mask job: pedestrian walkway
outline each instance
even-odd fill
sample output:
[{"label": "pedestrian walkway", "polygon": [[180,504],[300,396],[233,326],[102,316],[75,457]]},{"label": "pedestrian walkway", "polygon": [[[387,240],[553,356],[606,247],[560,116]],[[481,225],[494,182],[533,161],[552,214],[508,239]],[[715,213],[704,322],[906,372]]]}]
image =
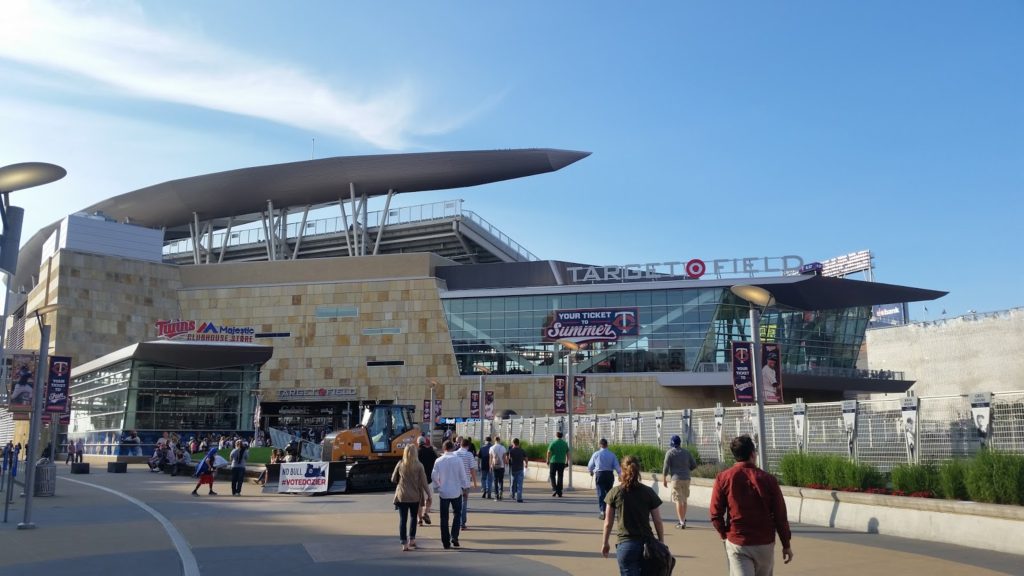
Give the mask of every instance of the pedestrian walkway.
[{"label": "pedestrian walkway", "polygon": [[[201,574],[337,576],[339,570],[383,576],[388,574],[509,575],[616,574],[615,560],[600,557],[601,535],[593,490],[567,491],[564,498],[553,498],[546,483],[527,482],[525,502],[483,500],[475,491],[470,506],[468,529],[461,537],[462,550],[441,549],[436,501],[433,526],[420,528],[417,551],[401,553],[397,535],[398,519],[389,494],[334,495],[318,497],[261,494],[256,486],[247,483],[240,498],[231,498],[228,484],[217,483],[218,496],[191,497],[192,480],[148,473],[143,465],[132,465],[127,474],[68,475],[66,467],[59,470],[56,496],[34,500],[35,530],[15,530],[23,509],[22,499],[16,496],[9,523],[0,525],[0,576],[32,574],[144,574],[148,576],[178,576],[186,572],[169,533],[154,516],[128,500],[90,485],[105,487],[138,499],[167,519],[186,541]],[[909,576],[931,576],[1019,574],[1024,558],[876,535],[852,533],[816,527],[794,526],[794,563],[778,566],[776,574],[852,576],[886,572]],[[722,544],[706,519],[707,511],[692,507],[687,530],[672,529],[675,519],[671,502],[661,509],[666,526],[666,540],[678,560],[681,574],[726,574]]]}]

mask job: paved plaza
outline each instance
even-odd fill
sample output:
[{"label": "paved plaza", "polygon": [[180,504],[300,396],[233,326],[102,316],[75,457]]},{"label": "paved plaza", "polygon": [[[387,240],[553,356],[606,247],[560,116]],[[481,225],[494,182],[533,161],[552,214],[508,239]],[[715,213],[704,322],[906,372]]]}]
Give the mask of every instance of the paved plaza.
[{"label": "paved plaza", "polygon": [[[59,467],[56,496],[34,499],[34,530],[16,530],[23,513],[23,498],[16,495],[6,524],[0,524],[0,576],[59,574],[93,575],[132,574],[155,576],[242,574],[253,576],[357,574],[397,574],[496,575],[617,574],[615,560],[600,557],[600,526],[593,490],[581,490],[554,499],[544,483],[528,482],[525,503],[486,501],[475,494],[470,506],[469,529],[461,535],[462,550],[442,550],[435,503],[433,526],[420,528],[417,551],[401,552],[397,534],[397,517],[388,494],[329,495],[316,497],[262,494],[257,486],[247,483],[242,497],[231,497],[229,483],[217,482],[218,496],[191,497],[192,479],[149,473],[144,465],[131,465],[127,474],[109,474],[103,471],[71,476],[66,467]],[[820,527],[794,525],[794,563],[777,566],[776,574],[850,576],[880,573],[929,576],[1021,574],[1024,557],[877,535],[852,533]],[[671,529],[675,517],[671,503],[662,507],[668,544],[679,561],[677,574],[726,574],[721,542],[707,520],[707,509],[691,508],[687,530]]]}]

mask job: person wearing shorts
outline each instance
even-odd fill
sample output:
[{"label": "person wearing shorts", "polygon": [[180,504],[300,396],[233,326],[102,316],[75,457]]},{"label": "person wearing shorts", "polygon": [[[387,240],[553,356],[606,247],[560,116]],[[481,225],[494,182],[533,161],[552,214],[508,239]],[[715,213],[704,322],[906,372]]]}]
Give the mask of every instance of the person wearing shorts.
[{"label": "person wearing shorts", "polygon": [[666,453],[663,466],[663,487],[668,487],[668,483],[672,481],[672,499],[675,503],[678,520],[676,528],[685,529],[686,521],[687,501],[690,489],[690,472],[697,467],[696,461],[689,451],[681,447],[681,437],[673,434],[670,441],[670,448]]}]

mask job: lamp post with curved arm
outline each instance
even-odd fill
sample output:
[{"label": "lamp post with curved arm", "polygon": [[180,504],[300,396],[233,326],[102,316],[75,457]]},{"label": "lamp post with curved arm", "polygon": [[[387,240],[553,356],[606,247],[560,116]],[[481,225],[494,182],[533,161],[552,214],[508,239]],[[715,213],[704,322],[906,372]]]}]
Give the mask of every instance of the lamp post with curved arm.
[{"label": "lamp post with curved arm", "polygon": [[572,398],[572,394],[575,389],[573,381],[572,366],[572,357],[580,348],[579,344],[569,339],[560,339],[555,342],[568,351],[566,359],[566,386],[567,404],[569,405],[568,416],[568,426],[567,443],[569,447],[569,452],[567,456],[567,463],[568,477],[567,490],[573,491],[573,465],[572,458],[574,447],[574,427],[573,423],[574,411],[574,402]]},{"label": "lamp post with curved arm", "polygon": [[758,422],[758,431],[757,448],[760,453],[758,460],[759,465],[763,470],[768,471],[768,461],[765,448],[766,442],[766,433],[764,387],[760,372],[762,361],[760,334],[760,321],[762,312],[775,303],[775,299],[771,292],[759,286],[747,285],[737,285],[730,288],[731,292],[748,303],[752,333],[754,365],[755,369],[751,373],[755,391]]}]

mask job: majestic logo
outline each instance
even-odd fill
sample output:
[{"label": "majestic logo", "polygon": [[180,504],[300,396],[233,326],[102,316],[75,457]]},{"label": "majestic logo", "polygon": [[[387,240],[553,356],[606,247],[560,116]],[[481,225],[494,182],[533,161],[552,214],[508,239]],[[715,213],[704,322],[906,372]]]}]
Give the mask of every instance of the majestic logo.
[{"label": "majestic logo", "polygon": [[186,321],[180,320],[158,320],[156,323],[158,337],[169,339],[173,339],[180,335],[194,331],[196,327],[195,321]]},{"label": "majestic logo", "polygon": [[156,324],[158,337],[166,339],[179,339],[191,341],[244,342],[252,342],[255,337],[256,331],[254,327],[240,327],[220,325],[213,322],[203,321],[197,325],[195,320],[158,320]]}]

